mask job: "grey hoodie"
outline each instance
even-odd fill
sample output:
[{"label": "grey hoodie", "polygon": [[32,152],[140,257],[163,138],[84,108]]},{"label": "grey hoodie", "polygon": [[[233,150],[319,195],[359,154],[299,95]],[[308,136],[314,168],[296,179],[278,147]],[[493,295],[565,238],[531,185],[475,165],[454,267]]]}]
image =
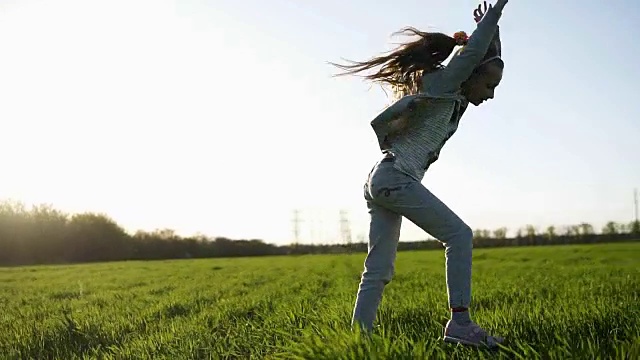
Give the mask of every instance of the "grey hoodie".
[{"label": "grey hoodie", "polygon": [[[498,21],[502,14],[502,8],[492,7],[486,13],[470,37],[466,46],[442,69],[426,74],[422,78],[422,87],[418,94],[405,96],[388,107],[373,119],[371,125],[377,137],[380,148],[384,153],[391,153],[396,157],[395,168],[421,182],[429,165],[436,161],[444,144],[456,131],[461,117],[469,103],[461,94],[461,84],[467,80],[474,70],[482,61],[498,30]],[[500,47],[499,38],[495,45]]]}]

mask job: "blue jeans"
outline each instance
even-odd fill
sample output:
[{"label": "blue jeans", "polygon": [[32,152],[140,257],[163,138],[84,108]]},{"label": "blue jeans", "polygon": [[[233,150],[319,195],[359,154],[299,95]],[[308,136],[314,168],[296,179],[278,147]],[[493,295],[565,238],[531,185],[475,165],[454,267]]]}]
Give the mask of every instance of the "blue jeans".
[{"label": "blue jeans", "polygon": [[418,181],[394,168],[393,157],[377,163],[372,170],[364,187],[364,195],[369,209],[370,221],[368,250],[353,312],[352,326],[357,323],[365,330],[372,329],[384,288],[391,280],[393,276],[402,218],[404,216],[443,244],[445,248],[446,276],[449,304],[450,308],[469,307],[471,288],[472,230],[459,217]]}]

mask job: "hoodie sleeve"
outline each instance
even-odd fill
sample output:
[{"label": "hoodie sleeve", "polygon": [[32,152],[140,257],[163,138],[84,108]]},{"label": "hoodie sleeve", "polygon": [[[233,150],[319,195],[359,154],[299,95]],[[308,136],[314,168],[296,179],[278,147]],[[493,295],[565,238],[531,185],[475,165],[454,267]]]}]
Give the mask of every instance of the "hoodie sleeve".
[{"label": "hoodie sleeve", "polygon": [[502,14],[502,8],[492,7],[487,12],[474,31],[469,38],[467,45],[455,56],[450,61],[442,70],[432,74],[425,75],[436,75],[428,79],[424,79],[423,83],[434,93],[453,93],[457,91],[465,80],[467,80],[474,70],[482,60],[493,41],[498,28],[498,21]]},{"label": "hoodie sleeve", "polygon": [[496,27],[496,33],[495,31],[494,37],[492,41],[492,46],[495,46],[497,53],[498,56],[502,56],[501,52],[502,48],[501,47],[501,43],[499,31],[499,26]]}]

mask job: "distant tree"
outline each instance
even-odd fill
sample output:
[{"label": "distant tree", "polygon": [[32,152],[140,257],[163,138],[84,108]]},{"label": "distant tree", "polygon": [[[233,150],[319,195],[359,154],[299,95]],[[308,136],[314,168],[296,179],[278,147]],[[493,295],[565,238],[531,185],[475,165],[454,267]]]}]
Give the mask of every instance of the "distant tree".
[{"label": "distant tree", "polygon": [[592,225],[584,222],[579,225],[581,235],[590,235],[594,234],[594,229]]},{"label": "distant tree", "polygon": [[536,229],[533,225],[527,224],[525,228],[526,231],[527,237],[532,238],[536,236]]},{"label": "distant tree", "polygon": [[619,224],[613,221],[609,221],[602,229],[602,233],[606,235],[615,235],[619,233]]},{"label": "distant tree", "polygon": [[569,235],[577,237],[578,235],[579,237],[581,233],[581,229],[579,225],[570,225],[569,228]]},{"label": "distant tree", "polygon": [[630,232],[628,227],[627,224],[623,223],[618,223],[618,229],[620,233],[625,234],[629,233]]},{"label": "distant tree", "polygon": [[73,246],[69,247],[67,257],[73,261],[105,261],[121,259],[125,259],[130,256],[129,237],[123,229],[111,219],[104,214],[85,213],[73,215],[68,225],[68,236],[71,241]]},{"label": "distant tree", "polygon": [[[278,246],[266,243],[259,239],[243,240],[234,240],[221,237],[214,238],[199,234],[184,238],[171,229],[158,229],[151,232],[139,231],[131,237],[113,220],[103,214],[85,213],[70,216],[47,205],[34,206],[29,210],[21,202],[0,202],[0,265],[22,265],[69,262],[137,260],[274,255],[289,254],[346,253],[350,251],[367,252],[367,247],[363,233],[359,238],[359,242],[347,246],[343,244],[323,245],[297,244],[293,246]],[[630,238],[626,236],[615,237],[614,234],[633,232],[640,236],[640,223],[621,224],[611,221],[603,228],[602,235],[595,235],[591,225],[584,223],[561,228],[558,232],[566,231],[568,235],[552,240],[564,243],[587,243],[601,240],[606,241]],[[506,240],[507,228],[500,228],[493,231],[482,229],[474,231],[474,245],[485,247],[505,245],[544,245],[532,224],[517,230],[515,239]],[[442,245],[436,241],[402,242],[399,246],[399,250],[440,249]],[[549,225],[544,233],[550,238],[556,237],[556,228]]]},{"label": "distant tree", "polygon": [[202,233],[199,232],[197,233],[191,237],[193,239],[199,242],[205,242],[210,240],[210,238],[206,235]]},{"label": "distant tree", "polygon": [[502,227],[495,230],[494,231],[494,237],[497,239],[505,239],[507,235],[507,229],[506,227]]},{"label": "distant tree", "polygon": [[553,240],[556,236],[556,231],[555,226],[551,225],[552,226],[548,226],[546,230],[546,235],[549,240]]},{"label": "distant tree", "polygon": [[32,207],[29,215],[32,225],[25,241],[31,243],[30,250],[30,257],[33,262],[40,263],[54,262],[56,263],[65,261],[66,244],[70,239],[67,238],[68,216],[62,212],[55,209],[50,205],[37,205]]},{"label": "distant tree", "polygon": [[629,224],[630,233],[636,235],[640,235],[640,221],[634,221]]},{"label": "distant tree", "polygon": [[172,229],[165,228],[163,229],[157,229],[150,234],[153,236],[155,236],[161,239],[166,240],[171,240],[177,238],[176,232]]}]

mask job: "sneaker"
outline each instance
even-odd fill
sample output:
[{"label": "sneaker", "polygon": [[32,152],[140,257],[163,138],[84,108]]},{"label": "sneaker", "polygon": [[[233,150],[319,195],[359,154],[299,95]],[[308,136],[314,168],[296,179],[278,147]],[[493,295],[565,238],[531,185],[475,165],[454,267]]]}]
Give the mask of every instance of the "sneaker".
[{"label": "sneaker", "polygon": [[460,325],[453,320],[449,320],[444,330],[444,342],[461,344],[473,346],[485,346],[491,348],[497,347],[497,345],[503,343],[504,341],[503,337],[492,336],[488,335],[486,331],[473,322],[465,326]]}]

